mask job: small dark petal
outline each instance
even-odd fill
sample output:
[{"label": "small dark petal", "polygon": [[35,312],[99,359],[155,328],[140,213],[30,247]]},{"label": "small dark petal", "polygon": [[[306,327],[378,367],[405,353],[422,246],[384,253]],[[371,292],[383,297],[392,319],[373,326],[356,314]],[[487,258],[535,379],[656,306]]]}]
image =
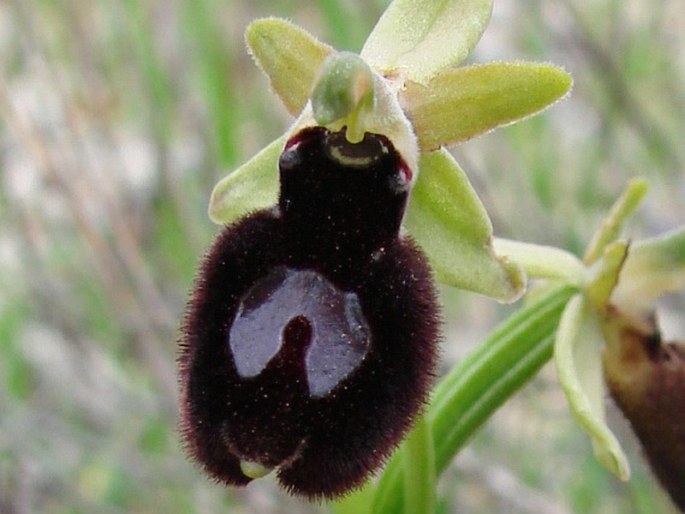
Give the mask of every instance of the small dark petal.
[{"label": "small dark petal", "polygon": [[408,194],[391,183],[404,170],[404,164],[385,137],[368,135],[363,145],[354,149],[321,128],[306,130],[288,143],[281,161],[281,178],[288,184],[281,192],[281,211],[259,211],[222,230],[202,263],[183,327],[179,365],[181,381],[181,429],[189,451],[213,477],[228,484],[243,485],[251,479],[241,471],[241,462],[257,469],[277,467],[278,479],[287,490],[311,498],[336,497],[359,485],[387,459],[425,403],[435,367],[438,332],[438,308],[431,273],[420,250],[412,242],[398,237],[399,225]]},{"label": "small dark petal", "polygon": [[618,351],[609,349],[605,352],[604,363],[606,380],[613,398],[632,426],[640,442],[653,471],[676,505],[685,513],[685,344],[663,343],[654,324],[648,334],[633,327],[623,328],[620,333],[621,344]]}]

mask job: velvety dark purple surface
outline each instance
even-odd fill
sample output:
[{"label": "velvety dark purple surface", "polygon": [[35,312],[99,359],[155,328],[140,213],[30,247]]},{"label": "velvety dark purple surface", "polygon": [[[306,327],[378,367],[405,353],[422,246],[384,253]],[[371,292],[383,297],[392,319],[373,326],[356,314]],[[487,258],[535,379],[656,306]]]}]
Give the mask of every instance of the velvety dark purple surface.
[{"label": "velvety dark purple surface", "polygon": [[333,497],[356,487],[389,456],[425,402],[435,367],[438,332],[438,307],[430,271],[420,250],[410,240],[398,238],[399,228],[407,197],[406,167],[385,137],[368,135],[362,146],[349,147],[341,136],[318,128],[305,130],[287,144],[280,161],[281,193],[277,209],[255,212],[221,231],[201,264],[183,328],[179,366],[181,381],[181,429],[190,452],[214,478],[228,484],[242,485],[251,481],[240,470],[240,459],[277,468],[278,480],[291,492],[312,498]]}]

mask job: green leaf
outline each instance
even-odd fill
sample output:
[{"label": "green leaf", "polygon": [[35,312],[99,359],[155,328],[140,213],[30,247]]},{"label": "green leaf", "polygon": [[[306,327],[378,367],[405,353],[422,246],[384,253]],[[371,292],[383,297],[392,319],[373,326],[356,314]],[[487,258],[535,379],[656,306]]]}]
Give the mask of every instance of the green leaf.
[{"label": "green leaf", "polygon": [[452,286],[480,293],[506,302],[515,301],[525,290],[525,276],[517,265],[497,256],[492,249],[492,225],[484,208],[464,173],[449,152],[442,150],[421,154],[419,165],[420,172],[412,193],[405,219],[405,226],[427,254],[438,280]]},{"label": "green leaf", "polygon": [[405,496],[404,513],[409,514],[421,513],[430,514],[435,513],[436,499],[436,477],[433,436],[431,428],[426,419],[422,416],[417,421],[412,431],[406,439],[403,449],[404,479],[404,492]]},{"label": "green leaf", "polygon": [[612,297],[612,302],[623,311],[640,312],[650,312],[653,308],[653,302],[661,295],[670,292],[685,290],[685,225],[660,236],[636,242],[631,245],[620,275],[619,280]]},{"label": "green leaf", "polygon": [[211,195],[209,207],[209,216],[216,224],[228,224],[249,212],[273,206],[277,203],[279,183],[278,176],[278,160],[285,143],[285,135],[270,144],[247,162],[221,180],[214,188]]},{"label": "green leaf", "polygon": [[386,75],[399,74],[416,82],[425,83],[440,71],[457,65],[465,59],[479,40],[490,18],[492,7],[492,0],[395,0],[386,10],[371,33],[362,50],[361,55],[370,65]]},{"label": "green leaf", "polygon": [[511,123],[538,112],[549,106],[567,94],[572,85],[572,77],[562,69],[548,64],[532,63],[488,63],[443,71],[424,85],[414,82],[408,82],[399,99],[411,121],[422,150],[430,150],[464,141],[500,126]]},{"label": "green leaf", "polygon": [[572,411],[581,425],[588,433],[592,439],[595,455],[604,466],[624,481],[630,477],[630,468],[626,457],[618,441],[605,422],[604,387],[601,353],[603,346],[603,336],[596,316],[583,296],[579,294],[571,299],[563,313],[556,336],[554,356],[558,377]]},{"label": "green leaf", "polygon": [[[436,472],[438,476],[445,470],[458,452],[490,416],[525,383],[533,377],[552,356],[553,336],[565,305],[578,289],[560,285],[517,312],[498,327],[471,353],[449,372],[441,381],[435,391],[428,410],[427,417],[433,432]],[[404,498],[401,450],[390,461],[378,485],[372,511],[375,514],[393,514],[402,512]]]},{"label": "green leaf", "polygon": [[318,70],[325,57],[333,51],[331,47],[319,41],[307,32],[286,20],[275,18],[265,18],[253,21],[246,29],[246,42],[256,62],[268,77],[272,88],[282,101],[289,112],[293,115],[298,115],[309,99]]}]

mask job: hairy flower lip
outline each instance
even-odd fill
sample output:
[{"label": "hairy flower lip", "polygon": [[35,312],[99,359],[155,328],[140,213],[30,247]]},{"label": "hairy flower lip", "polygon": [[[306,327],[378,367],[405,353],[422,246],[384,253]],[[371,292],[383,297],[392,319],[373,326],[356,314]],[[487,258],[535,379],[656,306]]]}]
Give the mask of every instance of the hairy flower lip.
[{"label": "hairy flower lip", "polygon": [[[182,431],[189,452],[213,478],[228,485],[244,485],[270,468],[275,469],[279,484],[291,493],[318,500],[340,496],[357,487],[388,458],[426,402],[437,358],[439,308],[432,274],[424,255],[413,241],[400,235],[400,226],[409,191],[395,187],[406,165],[390,139],[383,135],[368,135],[370,145],[357,148],[381,155],[362,171],[333,158],[327,148],[331,137],[349,145],[341,134],[330,136],[330,130],[316,125],[293,134],[279,168],[280,187],[277,212],[271,206],[254,212],[223,228],[203,260],[183,327],[182,354],[179,360],[182,384]],[[246,293],[278,265],[321,274],[337,287],[357,295],[371,335],[371,347],[354,369],[328,390],[326,381],[309,388],[309,370],[324,372],[347,351],[346,340],[332,337],[323,341],[323,358],[308,363],[297,332],[262,366],[241,374],[230,330]],[[248,343],[270,352],[273,332]],[[288,313],[282,330],[285,335],[292,313]],[[312,294],[312,288],[304,287],[303,294]],[[351,309],[352,321],[359,320]],[[324,302],[320,308],[333,309]]]}]

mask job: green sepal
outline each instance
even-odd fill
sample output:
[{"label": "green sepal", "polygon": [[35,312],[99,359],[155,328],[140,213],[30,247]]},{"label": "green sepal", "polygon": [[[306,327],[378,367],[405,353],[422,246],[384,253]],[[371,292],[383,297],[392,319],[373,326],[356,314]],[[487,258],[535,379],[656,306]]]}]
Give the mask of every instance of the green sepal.
[{"label": "green sepal", "polygon": [[368,38],[360,54],[370,65],[385,75],[399,74],[416,82],[425,83],[440,71],[457,65],[462,62],[476,45],[489,21],[492,9],[492,0],[395,0],[386,10]]},{"label": "green sepal", "polygon": [[509,124],[538,112],[553,104],[569,92],[572,86],[572,77],[561,68],[549,64],[535,63],[507,63],[496,62],[442,71],[424,85],[409,81],[400,95],[400,102],[410,118],[422,150],[430,150],[464,141],[503,125]]},{"label": "green sepal", "polygon": [[628,480],[630,476],[629,464],[619,442],[605,422],[604,387],[601,353],[604,343],[599,321],[591,307],[582,294],[577,294],[570,300],[561,317],[555,341],[554,357],[558,378],[573,413],[581,425],[591,437],[595,455],[600,462],[622,480]]},{"label": "green sepal", "polygon": [[426,253],[436,275],[437,280],[449,285],[483,294],[505,302],[516,301],[525,290],[526,278],[519,266],[495,254],[492,245],[492,225],[485,209],[465,174],[451,155],[444,148],[434,152],[421,154],[419,164],[420,172],[411,196],[405,219],[405,226]]},{"label": "green sepal", "polygon": [[232,222],[249,212],[273,206],[277,203],[279,186],[278,173],[278,160],[285,143],[284,135],[267,146],[247,162],[228,175],[216,184],[211,194],[208,212],[210,219],[218,224],[227,224]]},{"label": "green sepal", "polygon": [[277,18],[266,18],[253,21],[246,29],[245,39],[250,52],[257,64],[269,78],[272,89],[281,100],[289,112],[295,116],[299,114],[308,101],[320,66],[327,55],[334,51],[333,48],[319,41],[309,33],[288,21]]}]

